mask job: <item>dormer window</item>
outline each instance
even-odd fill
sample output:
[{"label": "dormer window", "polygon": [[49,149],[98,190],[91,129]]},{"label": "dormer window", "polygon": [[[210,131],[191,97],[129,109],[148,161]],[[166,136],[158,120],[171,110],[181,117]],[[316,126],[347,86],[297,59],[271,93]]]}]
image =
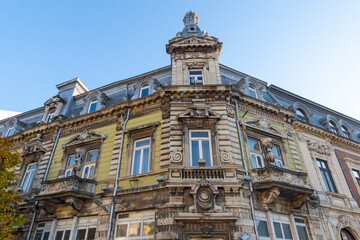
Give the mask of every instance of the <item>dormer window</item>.
[{"label": "dormer window", "polygon": [[338,128],[337,128],[335,123],[333,121],[329,121],[329,123],[330,131],[336,134],[338,134]]},{"label": "dormer window", "polygon": [[296,114],[297,118],[301,120],[301,121],[308,122],[308,119],[305,113],[302,109],[298,108],[297,110],[296,108]]},{"label": "dormer window", "polygon": [[145,97],[149,95],[150,85],[149,83],[146,83],[142,85],[140,91],[140,97]]},{"label": "dormer window", "polygon": [[258,97],[255,87],[253,85],[249,85],[248,88],[249,92],[249,96],[253,97],[254,98],[258,99]]},{"label": "dormer window", "polygon": [[10,137],[12,135],[14,131],[14,127],[15,127],[13,123],[8,129],[6,136],[6,137]]},{"label": "dormer window", "polygon": [[351,139],[351,136],[349,130],[343,125],[341,125],[341,129],[343,134],[345,138]]},{"label": "dormer window", "polygon": [[190,85],[203,85],[203,72],[200,70],[195,70],[193,71],[189,71],[189,81]]},{"label": "dormer window", "polygon": [[99,99],[95,98],[91,100],[89,105],[88,112],[88,113],[92,113],[92,112],[96,111],[97,106],[98,102],[98,100]]},{"label": "dormer window", "polygon": [[51,110],[53,111],[50,111],[47,118],[46,123],[50,123],[51,121],[55,116],[55,114],[56,110]]}]

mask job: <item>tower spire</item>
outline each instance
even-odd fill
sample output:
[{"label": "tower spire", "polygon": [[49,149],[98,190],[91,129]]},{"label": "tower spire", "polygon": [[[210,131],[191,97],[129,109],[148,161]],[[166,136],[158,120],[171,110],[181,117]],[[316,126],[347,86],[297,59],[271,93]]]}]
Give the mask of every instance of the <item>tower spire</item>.
[{"label": "tower spire", "polygon": [[185,26],[182,32],[181,33],[181,37],[188,38],[194,36],[199,37],[203,37],[203,34],[198,26],[199,20],[197,13],[190,11],[186,13],[183,19],[184,24]]}]

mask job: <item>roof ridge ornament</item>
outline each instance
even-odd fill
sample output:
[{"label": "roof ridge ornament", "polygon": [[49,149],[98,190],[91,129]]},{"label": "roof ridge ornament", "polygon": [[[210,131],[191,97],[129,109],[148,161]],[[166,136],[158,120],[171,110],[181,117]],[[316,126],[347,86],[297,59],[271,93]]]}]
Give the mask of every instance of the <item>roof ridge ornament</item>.
[{"label": "roof ridge ornament", "polygon": [[195,36],[200,38],[206,35],[206,31],[201,32],[200,28],[198,27],[199,19],[197,13],[192,11],[190,11],[186,13],[183,19],[184,24],[185,26],[182,32],[177,34],[177,36],[187,38]]}]

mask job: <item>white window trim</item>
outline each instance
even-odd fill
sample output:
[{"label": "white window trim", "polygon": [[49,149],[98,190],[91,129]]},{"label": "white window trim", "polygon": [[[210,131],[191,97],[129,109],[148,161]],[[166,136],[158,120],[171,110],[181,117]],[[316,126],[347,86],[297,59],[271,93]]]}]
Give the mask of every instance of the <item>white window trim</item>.
[{"label": "white window trim", "polygon": [[48,114],[48,115],[46,119],[46,123],[50,123],[53,118],[55,117],[56,111],[57,110],[52,109],[54,110],[51,110]]},{"label": "white window trim", "polygon": [[[83,163],[82,170],[82,175],[81,173],[82,178],[91,179],[93,179],[95,176],[95,171],[96,165],[99,155],[99,149],[92,149],[94,150],[90,150],[86,152],[85,162]],[[89,152],[95,152],[93,151],[97,151],[97,155],[95,160],[93,161],[88,161],[88,162],[86,161],[88,157]],[[86,177],[85,176],[86,168],[90,169],[88,170],[88,174],[90,174],[90,170],[92,166],[94,166],[94,170],[92,178]]]},{"label": "white window trim", "polygon": [[[69,161],[71,156],[74,156],[75,158],[75,154],[72,154],[68,155],[66,164],[65,169],[64,177],[67,177],[73,176],[72,172],[73,170],[73,166],[75,165],[69,166],[68,167]],[[67,174],[70,170],[70,174],[71,175],[67,176]]]},{"label": "white window trim", "polygon": [[[131,171],[131,175],[135,175],[146,174],[144,173],[143,172],[143,157],[144,149],[148,148],[149,150],[149,159],[147,173],[149,172],[150,168],[151,149],[151,139],[149,136],[148,138],[144,138],[140,139],[134,141],[133,146],[133,151]],[[134,174],[134,167],[135,157],[135,153],[138,149],[139,150],[141,151],[140,158],[140,162],[139,166],[140,166],[139,172],[138,174]],[[136,144],[138,142],[144,141],[146,140],[150,140],[149,145],[144,146],[142,147],[138,147],[137,149]]]},{"label": "white window trim", "polygon": [[71,235],[72,233],[71,228],[59,228],[61,229],[56,229],[54,236],[54,240],[56,238],[57,232],[62,231],[63,231],[63,234],[61,240],[63,240],[65,236],[65,232],[68,231],[70,231],[69,239],[73,238],[72,237]]},{"label": "white window trim", "polygon": [[[261,168],[265,167],[265,163],[262,155],[262,150],[261,141],[255,138],[249,137],[247,138],[250,139],[254,141],[257,141],[259,145],[260,149],[260,151],[254,150],[251,149],[249,143],[249,141],[247,141],[247,142],[249,149],[250,155],[250,159],[253,169],[260,168]],[[254,167],[252,163],[251,155],[254,155],[255,157],[255,159],[258,166],[258,158],[256,157],[260,157],[261,161],[261,163],[262,167]]]},{"label": "white window trim", "polygon": [[96,107],[94,111],[93,112],[97,111],[99,100],[96,96],[95,98],[92,98],[89,102],[89,104],[87,112],[88,113],[93,113],[91,112],[90,112],[91,106],[94,104],[96,104]]},{"label": "white window trim", "polygon": [[15,128],[15,124],[14,124],[10,125],[10,126],[7,131],[5,136],[8,137],[12,136],[14,132],[13,132]]},{"label": "white window trim", "polygon": [[40,239],[43,240],[45,235],[45,233],[49,233],[49,238],[47,239],[51,239],[50,238],[52,223],[46,222],[44,223],[43,221],[44,225],[45,226],[39,227],[39,223],[37,226],[33,239],[35,239],[36,235],[36,234],[38,231],[42,231],[42,233]]},{"label": "white window trim", "polygon": [[[154,222],[155,224],[155,218],[151,217],[153,218],[129,218],[119,219],[118,217],[115,229],[115,240],[136,239],[136,240],[141,239],[149,239],[154,238],[154,235],[142,235],[143,233],[143,226],[144,222]],[[135,223],[140,223],[140,236],[138,236],[128,237],[129,233],[129,225]],[[118,225],[127,225],[127,230],[126,237],[116,237],[117,233]],[[123,220],[125,221],[120,221]]]},{"label": "white window trim", "polygon": [[[190,77],[194,77],[195,78],[195,85],[192,86],[200,85],[204,85],[204,74],[202,69],[191,69],[191,71],[190,69],[188,73],[189,75],[188,81],[189,83],[187,84],[191,85]],[[200,74],[192,75],[189,73],[194,72],[196,71],[200,71],[202,73]],[[197,79],[200,77],[202,77],[201,84],[196,84],[196,83],[200,81],[200,80]]]},{"label": "white window trim", "polygon": [[258,94],[256,90],[255,86],[254,86],[251,84],[249,84],[248,87],[248,91],[250,92],[254,92],[256,100],[257,98],[258,100]]},{"label": "white window trim", "polygon": [[[288,222],[283,220],[273,220],[272,218],[271,223],[272,225],[271,226],[273,231],[274,239],[288,240],[292,240],[295,239],[294,236],[293,230],[291,226],[291,222],[289,220]],[[290,228],[290,231],[292,238],[290,239],[285,238],[284,230],[283,229],[282,224],[288,224]],[[282,232],[283,238],[278,238],[276,237],[276,233],[275,229],[274,222],[279,223],[280,223],[280,227]]]},{"label": "white window trim", "polygon": [[[192,151],[192,143],[191,145],[192,140],[203,142],[201,141],[205,140],[209,142],[210,160],[210,167],[215,165],[213,164],[212,149],[211,134],[210,130],[190,130],[189,133],[189,140],[190,158],[190,166],[193,166]],[[193,132],[208,132],[208,138],[202,137],[191,137],[191,133]],[[199,159],[202,159],[203,157],[202,145],[203,144],[199,143]]]},{"label": "white window trim", "polygon": [[[305,220],[302,218],[298,217],[294,217],[294,222],[296,234],[296,238],[300,238],[299,237],[297,226],[301,226],[305,227],[307,236],[308,239],[312,239],[309,237],[309,233],[310,233]],[[296,218],[299,219],[304,220],[304,223],[295,222],[297,221],[295,220]]]},{"label": "white window trim", "polygon": [[[274,155],[274,159],[276,166],[283,168],[281,167],[284,167],[284,163],[282,155],[281,149],[279,145],[274,144],[273,148],[274,147],[277,148],[279,152],[280,156],[280,157]],[[279,166],[277,163],[279,162],[281,166]]]},{"label": "white window trim", "polygon": [[[144,96],[143,95],[143,90],[148,89],[148,95],[145,96],[149,96],[150,94],[150,83],[145,83],[143,84],[142,85],[140,89],[140,99],[142,97],[146,97]],[[148,86],[145,86],[146,85]]]},{"label": "white window trim", "polygon": [[[37,169],[37,163],[31,163],[33,164],[28,164],[25,172],[20,186],[22,190],[24,193],[29,191],[30,190],[33,179],[35,177],[35,173]],[[27,173],[31,174],[33,171],[33,174],[31,178],[28,178],[28,181],[26,185],[28,185],[27,189],[25,190],[24,191],[24,187],[26,176]],[[36,166],[35,169],[29,170],[30,166],[33,166],[34,165]]]},{"label": "white window trim", "polygon": [[[81,230],[86,229],[85,238],[86,240],[88,236],[88,232],[90,228],[95,228],[95,235],[96,233],[96,227],[95,225],[91,225],[89,226],[82,226],[78,227],[77,231],[76,229],[76,234],[75,238],[76,240],[79,230]],[[96,235],[95,238],[96,240]]]}]

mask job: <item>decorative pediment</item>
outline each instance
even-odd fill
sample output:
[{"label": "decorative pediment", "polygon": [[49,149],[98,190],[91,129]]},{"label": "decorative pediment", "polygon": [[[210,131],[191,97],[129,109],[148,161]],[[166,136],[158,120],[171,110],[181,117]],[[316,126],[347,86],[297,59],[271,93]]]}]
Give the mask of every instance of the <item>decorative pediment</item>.
[{"label": "decorative pediment", "polygon": [[21,155],[22,157],[36,153],[45,153],[46,151],[46,150],[43,146],[42,135],[38,133],[36,137],[31,139],[24,144],[23,151]]},{"label": "decorative pediment", "polygon": [[190,106],[189,109],[179,114],[178,117],[180,119],[219,119],[221,118],[220,114],[217,113],[211,110],[209,105],[205,103],[205,100],[201,99],[193,99],[193,105]]},{"label": "decorative pediment", "polygon": [[[214,37],[208,36],[200,38],[200,37],[193,36],[189,38],[176,37],[169,41],[169,44],[167,44],[166,49],[167,49],[167,53],[171,54],[185,48],[192,51],[208,49],[209,48],[213,51],[221,52],[222,48],[222,43],[218,41],[218,39]],[[190,47],[193,49],[188,49]]]},{"label": "decorative pediment", "polygon": [[312,149],[312,151],[322,155],[330,156],[330,151],[328,147],[326,145],[316,141],[307,140],[308,146],[311,151]]},{"label": "decorative pediment", "polygon": [[86,130],[84,131],[78,135],[73,137],[68,140],[63,144],[62,145],[63,148],[89,142],[98,140],[100,141],[105,139],[108,137],[104,134],[99,132]]},{"label": "decorative pediment", "polygon": [[252,118],[248,119],[244,119],[241,123],[247,127],[253,128],[258,130],[272,134],[277,136],[284,137],[284,134],[278,129],[270,123],[267,122],[263,119],[259,119]]},{"label": "decorative pediment", "polygon": [[64,98],[63,100],[59,95],[57,95],[52,98],[48,99],[44,104],[47,108],[57,108],[57,105],[60,104],[64,104],[65,102]]}]

